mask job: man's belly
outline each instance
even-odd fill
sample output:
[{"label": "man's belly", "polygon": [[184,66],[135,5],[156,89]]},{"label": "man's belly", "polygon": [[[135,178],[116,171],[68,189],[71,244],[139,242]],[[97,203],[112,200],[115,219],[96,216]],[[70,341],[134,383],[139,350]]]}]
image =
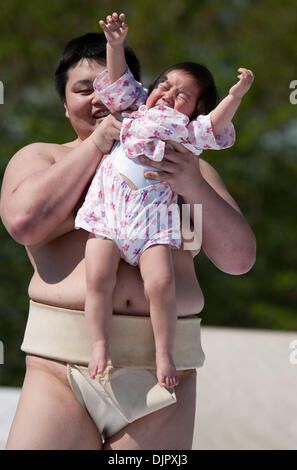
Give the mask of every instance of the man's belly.
[{"label": "man's belly", "polygon": [[[45,283],[36,273],[32,278],[28,291],[29,297],[34,301],[51,305],[78,310],[84,310],[86,290],[84,271],[84,266],[82,265],[77,267],[73,273],[67,278],[55,284],[51,284]],[[113,308],[114,312],[133,315],[149,315],[149,304],[144,296],[143,283],[137,268],[130,267],[126,265],[119,268],[116,286],[113,295]],[[176,288],[176,297],[178,313],[179,316],[195,314],[200,312],[203,307],[203,296],[199,286],[195,286],[195,279],[189,282],[189,278],[187,285],[177,283]],[[121,261],[121,265],[124,265],[124,261]]]},{"label": "man's belly", "polygon": [[[82,230],[75,230],[41,247],[31,247],[30,256],[35,271],[28,289],[29,297],[34,301],[51,305],[78,310],[84,310],[86,291],[84,253],[84,249],[88,234]],[[149,315],[149,304],[144,295],[143,282],[138,268],[132,266],[121,260],[117,274],[117,281],[113,296],[113,308],[114,312],[133,315]],[[192,258],[189,252],[173,251],[173,259],[175,271],[177,307],[179,316],[189,315],[198,313],[202,310],[204,302],[202,293],[196,278]]]},{"label": "man's belly", "polygon": [[[29,297],[33,300],[39,302],[62,307],[79,310],[84,310],[86,292],[85,273],[84,261],[81,261],[68,277],[56,283],[47,283],[36,273],[32,276],[28,291]],[[114,312],[131,314],[135,311],[143,315],[149,311],[148,304],[144,296],[142,281],[132,267],[126,266],[120,266],[117,279],[117,283],[113,295],[113,302]]]}]

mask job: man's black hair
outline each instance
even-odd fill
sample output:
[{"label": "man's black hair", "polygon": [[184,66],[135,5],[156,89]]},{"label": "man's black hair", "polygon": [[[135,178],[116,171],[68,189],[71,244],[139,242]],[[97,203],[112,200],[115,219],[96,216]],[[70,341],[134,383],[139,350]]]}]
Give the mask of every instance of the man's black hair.
[{"label": "man's black hair", "polygon": [[[56,89],[63,102],[65,101],[65,90],[68,77],[68,70],[77,64],[81,59],[92,59],[97,61],[103,65],[106,65],[106,44],[107,42],[104,33],[87,33],[87,34],[73,39],[66,45],[58,61],[55,72],[55,83]],[[130,46],[125,45],[125,53],[126,61],[132,73],[137,81],[141,81],[140,72],[140,64],[134,52]]]}]

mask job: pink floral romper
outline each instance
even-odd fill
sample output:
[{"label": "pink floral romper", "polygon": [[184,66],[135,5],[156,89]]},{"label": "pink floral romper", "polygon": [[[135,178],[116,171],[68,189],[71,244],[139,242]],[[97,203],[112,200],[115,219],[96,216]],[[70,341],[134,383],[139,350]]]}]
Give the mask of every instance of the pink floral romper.
[{"label": "pink floral romper", "polygon": [[94,81],[94,88],[103,103],[112,112],[138,108],[136,112],[129,115],[125,113],[121,133],[121,141],[102,162],[95,173],[84,202],[75,219],[75,227],[84,229],[101,238],[108,238],[114,241],[120,250],[123,259],[130,264],[136,266],[142,253],[151,245],[164,244],[176,249],[181,247],[180,217],[176,194],[172,191],[168,182],[157,182],[138,189],[131,189],[122,177],[115,164],[115,156],[119,150],[123,152],[123,158],[131,158],[137,160],[138,156],[143,154],[155,161],[162,161],[166,140],[178,141],[198,156],[205,149],[223,149],[234,145],[235,135],[233,124],[229,123],[219,136],[214,136],[209,115],[201,115],[195,120],[189,123],[189,118],[181,113],[162,105],[157,106],[148,110],[145,105],[146,93],[140,83],[136,82],[128,68],[125,73],[117,82],[110,84],[107,70],[103,71]]}]

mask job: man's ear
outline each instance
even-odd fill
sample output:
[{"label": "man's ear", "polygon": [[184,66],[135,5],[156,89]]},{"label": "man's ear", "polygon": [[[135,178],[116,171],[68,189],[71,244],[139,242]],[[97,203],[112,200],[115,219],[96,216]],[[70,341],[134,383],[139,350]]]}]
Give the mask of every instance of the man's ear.
[{"label": "man's ear", "polygon": [[65,115],[69,120],[69,114],[67,105],[65,101],[64,101]]}]

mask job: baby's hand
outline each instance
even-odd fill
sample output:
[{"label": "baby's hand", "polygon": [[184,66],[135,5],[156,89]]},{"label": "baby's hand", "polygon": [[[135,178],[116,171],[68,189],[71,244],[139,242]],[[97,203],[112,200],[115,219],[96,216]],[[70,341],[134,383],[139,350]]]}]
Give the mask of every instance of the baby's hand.
[{"label": "baby's hand", "polygon": [[241,73],[238,75],[239,81],[230,89],[229,94],[237,98],[242,98],[247,92],[250,88],[252,84],[254,79],[254,75],[252,71],[244,68],[239,68],[237,71]]},{"label": "baby's hand", "polygon": [[125,13],[121,13],[119,16],[116,12],[111,15],[107,16],[107,24],[103,23],[105,22],[100,19],[99,24],[103,30],[108,43],[112,46],[117,46],[123,44],[126,37],[128,31],[128,27],[125,23]]}]

